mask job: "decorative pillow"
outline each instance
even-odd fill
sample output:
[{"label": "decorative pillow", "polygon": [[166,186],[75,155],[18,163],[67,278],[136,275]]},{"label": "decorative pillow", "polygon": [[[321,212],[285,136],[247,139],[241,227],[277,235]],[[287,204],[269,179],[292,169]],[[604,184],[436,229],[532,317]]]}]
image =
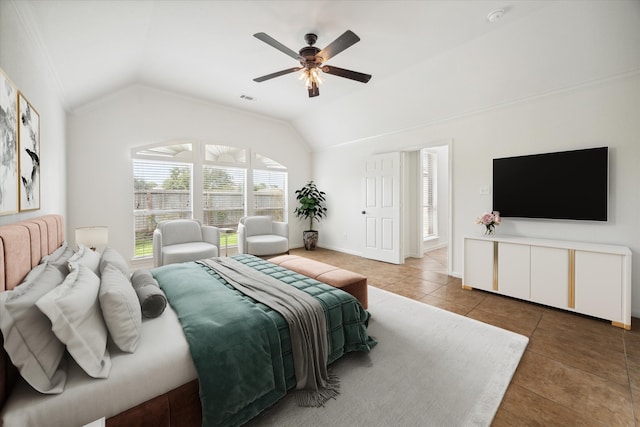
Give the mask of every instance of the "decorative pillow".
[{"label": "decorative pillow", "polygon": [[102,310],[103,317],[110,335],[116,345],[120,350],[131,353],[137,349],[140,337],[142,317],[140,304],[135,291],[131,283],[115,265],[107,265],[102,272],[99,295],[100,306]]},{"label": "decorative pillow", "polygon": [[119,269],[127,279],[130,275],[129,268],[127,263],[120,253],[114,249],[107,246],[103,251],[100,259],[99,268],[101,274],[108,265],[113,265]]},{"label": "decorative pillow", "polygon": [[61,393],[66,383],[66,371],[64,365],[60,365],[65,351],[64,345],[51,330],[51,324],[48,318],[36,307],[35,302],[63,282],[64,276],[58,268],[53,265],[44,263],[37,266],[29,273],[21,284],[12,290],[0,293],[0,329],[4,337],[4,346],[12,362],[18,369],[23,377],[33,388],[42,393],[51,394]]},{"label": "decorative pillow", "polygon": [[96,378],[108,378],[111,367],[111,358],[106,348],[107,340],[107,330],[101,313],[98,296],[100,284],[100,279],[87,267],[81,264],[77,264],[75,269],[67,276],[61,284],[40,298],[36,303],[37,307],[51,320],[53,333],[66,345],[68,351],[82,369],[90,376]]},{"label": "decorative pillow", "polygon": [[62,246],[57,249],[52,253],[42,258],[41,263],[47,263],[56,267],[66,276],[70,271],[68,265],[68,260],[74,255],[74,251],[68,246],[66,242],[63,242]]},{"label": "decorative pillow", "polygon": [[140,303],[143,316],[147,318],[153,318],[161,315],[165,309],[167,304],[166,296],[160,288],[158,283],[148,270],[137,270],[132,274],[131,281]]},{"label": "decorative pillow", "polygon": [[68,261],[69,270],[72,271],[77,268],[75,267],[79,264],[83,265],[87,267],[94,273],[98,276],[100,275],[99,265],[100,263],[100,255],[96,252],[85,246],[79,244],[79,249]]}]

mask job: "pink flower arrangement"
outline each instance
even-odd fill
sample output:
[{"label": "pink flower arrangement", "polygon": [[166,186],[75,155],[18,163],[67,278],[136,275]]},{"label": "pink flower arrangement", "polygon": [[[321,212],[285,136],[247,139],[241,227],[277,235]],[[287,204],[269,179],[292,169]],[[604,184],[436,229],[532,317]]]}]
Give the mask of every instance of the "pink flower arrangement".
[{"label": "pink flower arrangement", "polygon": [[475,220],[476,224],[481,224],[485,226],[484,234],[493,234],[495,230],[495,226],[500,225],[501,221],[500,213],[497,210],[492,212],[485,212]]}]

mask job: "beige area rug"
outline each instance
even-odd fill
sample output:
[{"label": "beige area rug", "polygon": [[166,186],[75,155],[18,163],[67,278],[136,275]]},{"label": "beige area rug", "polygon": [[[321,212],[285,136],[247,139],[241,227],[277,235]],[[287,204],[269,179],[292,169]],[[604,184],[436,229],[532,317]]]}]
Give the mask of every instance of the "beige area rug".
[{"label": "beige area rug", "polygon": [[322,408],[298,408],[291,394],[245,425],[250,426],[484,426],[490,425],[528,342],[527,337],[374,288],[369,287],[369,311],[372,315],[368,332],[380,342],[369,354],[352,353],[344,357],[331,366],[341,379],[341,395],[335,400],[331,400]]}]

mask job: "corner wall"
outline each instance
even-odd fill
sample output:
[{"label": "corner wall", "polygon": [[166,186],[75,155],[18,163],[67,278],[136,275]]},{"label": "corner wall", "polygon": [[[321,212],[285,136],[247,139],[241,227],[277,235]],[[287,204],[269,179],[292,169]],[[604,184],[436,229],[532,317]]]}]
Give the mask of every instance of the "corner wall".
[{"label": "corner wall", "polygon": [[0,1],[0,66],[18,89],[40,114],[40,186],[41,197],[39,210],[0,216],[0,225],[51,213],[66,215],[66,163],[65,159],[66,135],[66,114],[57,92],[57,83],[53,75],[49,70],[48,64],[25,19],[20,15],[12,1]]}]

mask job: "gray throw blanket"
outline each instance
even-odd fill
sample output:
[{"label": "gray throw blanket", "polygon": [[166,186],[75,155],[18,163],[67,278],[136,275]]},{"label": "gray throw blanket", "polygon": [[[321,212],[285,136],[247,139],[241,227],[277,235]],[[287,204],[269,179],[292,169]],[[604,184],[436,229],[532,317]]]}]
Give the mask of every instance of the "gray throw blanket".
[{"label": "gray throw blanket", "polygon": [[323,406],[326,401],[337,396],[339,385],[337,378],[330,376],[327,369],[327,357],[328,349],[325,314],[321,303],[310,295],[272,277],[264,274],[230,258],[207,258],[198,262],[214,270],[232,286],[244,294],[269,307],[283,316],[289,325],[297,386],[298,405],[303,406]]}]

